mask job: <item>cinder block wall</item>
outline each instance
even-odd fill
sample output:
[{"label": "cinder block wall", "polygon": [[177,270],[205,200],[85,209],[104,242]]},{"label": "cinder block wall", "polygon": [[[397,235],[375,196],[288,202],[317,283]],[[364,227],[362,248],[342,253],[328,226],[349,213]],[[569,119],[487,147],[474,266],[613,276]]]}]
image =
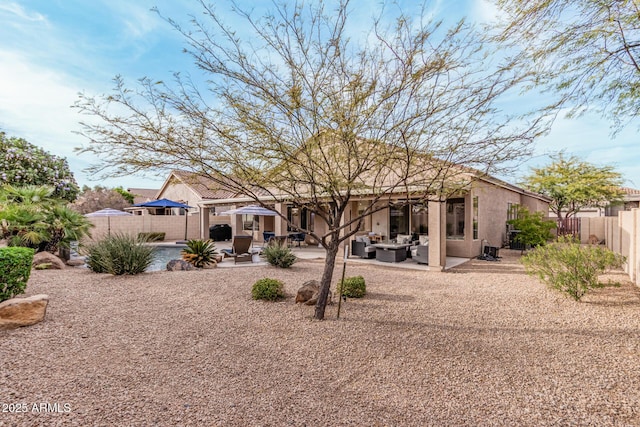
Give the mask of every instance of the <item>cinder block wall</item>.
[{"label": "cinder block wall", "polygon": [[[181,240],[185,239],[185,226],[187,229],[187,239],[196,239],[200,238],[200,227],[198,215],[189,215],[185,222],[185,216],[138,215],[134,216],[100,217],[92,217],[88,219],[96,226],[91,230],[92,238],[88,240],[99,240],[109,234],[109,227],[111,234],[117,233],[137,235],[142,232],[166,232],[165,240]],[[228,223],[228,218],[222,218],[214,223]]]},{"label": "cinder block wall", "polygon": [[589,235],[594,234],[600,238],[604,238],[606,246],[613,251],[627,257],[627,261],[624,267],[625,271],[636,285],[640,285],[640,242],[640,209],[634,209],[630,211],[623,211],[619,212],[617,217],[605,217],[581,218],[581,241],[587,244]]}]

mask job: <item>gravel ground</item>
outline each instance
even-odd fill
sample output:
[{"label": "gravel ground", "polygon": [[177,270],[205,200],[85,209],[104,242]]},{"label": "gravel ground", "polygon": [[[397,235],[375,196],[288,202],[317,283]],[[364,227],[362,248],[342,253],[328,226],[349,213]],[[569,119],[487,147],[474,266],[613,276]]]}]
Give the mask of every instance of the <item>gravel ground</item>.
[{"label": "gravel ground", "polygon": [[[33,271],[26,294],[48,293],[50,301],[45,322],[31,327],[0,332],[0,426],[74,425],[81,426],[281,426],[574,425],[640,425],[640,290],[627,282],[622,287],[599,290],[579,304],[565,298],[525,275],[517,265],[506,260],[502,263],[473,262],[447,273],[409,271],[350,264],[346,275],[364,275],[369,293],[364,299],[347,301],[336,321],[336,305],[328,307],[325,322],[312,321],[313,307],[294,305],[294,294],[303,281],[321,277],[322,261],[301,261],[286,271],[267,266],[183,272],[155,272],[132,277],[113,277],[76,269],[61,271]],[[284,280],[289,297],[284,302],[268,303],[250,300],[251,283],[264,276]],[[342,273],[338,266],[333,282]],[[623,273],[613,278],[624,281]]]}]

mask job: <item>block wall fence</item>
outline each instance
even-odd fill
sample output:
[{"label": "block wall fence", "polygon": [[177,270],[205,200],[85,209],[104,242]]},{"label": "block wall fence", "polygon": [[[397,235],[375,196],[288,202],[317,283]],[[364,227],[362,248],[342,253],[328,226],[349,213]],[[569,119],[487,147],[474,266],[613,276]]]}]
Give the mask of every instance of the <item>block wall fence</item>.
[{"label": "block wall fence", "polygon": [[[85,242],[98,240],[108,235],[110,230],[111,234],[119,233],[137,235],[142,232],[166,232],[165,240],[170,241],[181,240],[185,239],[185,227],[187,231],[186,236],[187,239],[199,239],[201,235],[199,215],[189,215],[185,221],[185,216],[139,215],[134,215],[130,216],[94,217],[89,218],[94,225],[91,231],[91,238]],[[212,216],[210,219],[210,226],[218,224],[229,224],[230,217],[226,216]],[[208,237],[208,230],[203,234]]]},{"label": "block wall fence", "polygon": [[603,217],[581,218],[581,243],[588,243],[589,236],[594,235],[601,239],[609,249],[626,257],[627,261],[624,267],[625,271],[636,285],[640,286],[640,209],[633,209],[630,211],[625,211],[619,212],[617,217]]}]

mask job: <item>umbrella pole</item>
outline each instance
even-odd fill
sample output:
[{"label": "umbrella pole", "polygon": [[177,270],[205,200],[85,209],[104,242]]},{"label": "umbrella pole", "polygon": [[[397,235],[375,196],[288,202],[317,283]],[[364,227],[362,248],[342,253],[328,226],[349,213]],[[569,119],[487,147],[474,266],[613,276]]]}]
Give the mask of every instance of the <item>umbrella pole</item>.
[{"label": "umbrella pole", "polygon": [[188,209],[185,208],[185,238],[184,236],[185,241],[187,240],[188,228]]}]

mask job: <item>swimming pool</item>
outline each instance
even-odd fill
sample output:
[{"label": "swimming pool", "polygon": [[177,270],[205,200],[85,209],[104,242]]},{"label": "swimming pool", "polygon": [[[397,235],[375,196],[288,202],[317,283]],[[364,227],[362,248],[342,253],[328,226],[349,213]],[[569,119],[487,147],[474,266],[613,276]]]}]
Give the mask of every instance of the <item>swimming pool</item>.
[{"label": "swimming pool", "polygon": [[180,245],[181,246],[176,245],[174,246],[156,246],[154,253],[154,257],[153,261],[146,271],[160,271],[166,269],[166,265],[170,260],[177,259],[182,259],[181,252],[186,246]]}]

